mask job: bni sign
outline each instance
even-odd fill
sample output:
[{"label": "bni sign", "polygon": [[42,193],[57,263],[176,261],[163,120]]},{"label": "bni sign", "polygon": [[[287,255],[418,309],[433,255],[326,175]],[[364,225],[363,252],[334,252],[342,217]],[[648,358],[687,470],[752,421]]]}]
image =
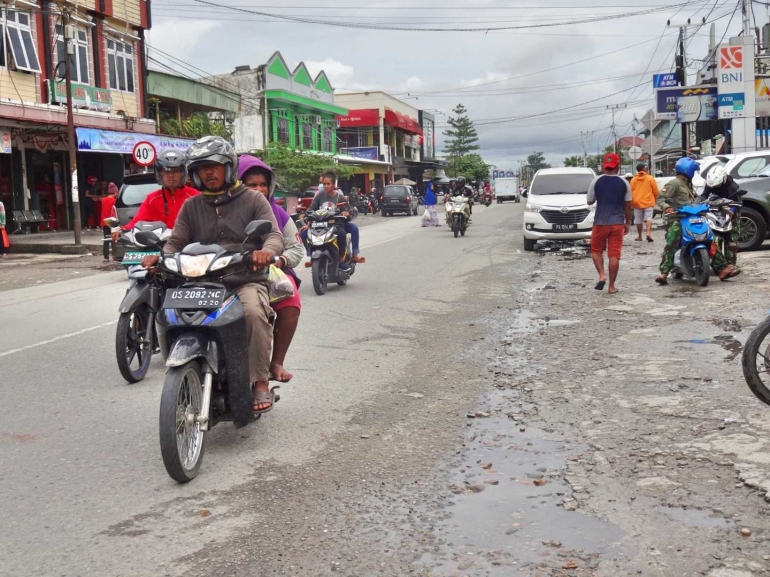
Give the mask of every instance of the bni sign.
[{"label": "bni sign", "polygon": [[744,53],[744,45],[723,45],[719,47],[718,56],[719,119],[741,118],[745,116]]}]

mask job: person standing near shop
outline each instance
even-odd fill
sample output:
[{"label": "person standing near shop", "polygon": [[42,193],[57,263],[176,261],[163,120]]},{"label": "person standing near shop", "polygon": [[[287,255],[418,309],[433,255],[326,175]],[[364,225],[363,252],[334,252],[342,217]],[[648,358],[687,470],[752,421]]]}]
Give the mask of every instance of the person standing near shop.
[{"label": "person standing near shop", "polygon": [[118,192],[118,188],[112,181],[108,185],[107,194],[101,201],[101,216],[100,221],[103,233],[103,249],[104,263],[109,262],[110,249],[112,242],[111,227],[105,223],[105,219],[116,216],[114,208]]},{"label": "person standing near shop", "polygon": [[7,250],[10,246],[8,235],[6,229],[6,215],[3,201],[0,201],[0,258],[4,259],[7,258]]},{"label": "person standing near shop", "polygon": [[89,219],[93,220],[93,226],[98,229],[100,225],[100,220],[101,184],[96,176],[90,175],[87,179],[87,186],[85,191],[83,229],[90,229]]}]

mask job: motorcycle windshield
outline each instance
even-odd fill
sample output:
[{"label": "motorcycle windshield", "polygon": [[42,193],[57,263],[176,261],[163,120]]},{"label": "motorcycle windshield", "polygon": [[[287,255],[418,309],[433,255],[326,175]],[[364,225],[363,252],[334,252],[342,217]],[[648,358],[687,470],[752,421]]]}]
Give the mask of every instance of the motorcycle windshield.
[{"label": "motorcycle windshield", "polygon": [[709,204],[694,204],[692,205],[688,205],[677,208],[677,213],[684,216],[697,216],[708,212],[709,208]]}]

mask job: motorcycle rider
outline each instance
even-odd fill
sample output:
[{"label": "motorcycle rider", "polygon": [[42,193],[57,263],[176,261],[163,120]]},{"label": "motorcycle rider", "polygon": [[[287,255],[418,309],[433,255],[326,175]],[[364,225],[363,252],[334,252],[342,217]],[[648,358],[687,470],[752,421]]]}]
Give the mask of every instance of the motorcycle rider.
[{"label": "motorcycle rider", "polygon": [[[161,188],[149,194],[142,203],[133,219],[122,227],[123,231],[130,230],[139,222],[162,222],[169,228],[173,228],[182,205],[188,199],[199,195],[200,191],[186,185],[187,171],[185,167],[186,157],[185,153],[174,149],[167,149],[160,153],[154,165],[156,179]],[[112,232],[112,241],[118,242],[121,231]]]},{"label": "motorcycle rider", "polygon": [[456,196],[463,196],[468,198],[469,210],[470,214],[472,214],[472,210],[474,195],[474,191],[472,187],[467,184],[467,180],[464,176],[459,176],[456,182],[456,186],[455,190],[453,194]]},{"label": "motorcycle rider", "polygon": [[[707,176],[704,191],[700,198],[705,202],[708,201],[709,197],[713,195],[729,200],[734,203],[742,205],[742,196],[740,188],[733,178],[727,172],[723,166],[719,165],[711,169]],[[740,221],[740,207],[734,214],[733,226],[728,243],[725,243],[729,250],[724,256],[730,264],[737,267],[737,255],[739,251]]]},{"label": "motorcycle rider", "polygon": [[[673,267],[674,255],[681,246],[682,230],[680,218],[676,214],[676,209],[697,202],[697,197],[693,191],[692,179],[700,167],[696,161],[688,157],[683,157],[676,163],[675,168],[676,177],[668,183],[658,197],[657,206],[664,214],[666,222],[666,241],[660,265],[660,275],[655,278],[655,282],[662,286],[668,284],[667,276]],[[734,266],[730,265],[722,254],[717,252],[711,262],[713,269],[723,281],[741,273]]]},{"label": "motorcycle rider", "polygon": [[[225,282],[237,294],[245,313],[247,327],[249,375],[253,386],[253,412],[262,413],[272,410],[276,398],[269,387],[269,381],[274,314],[270,306],[266,280],[266,267],[284,251],[283,235],[279,229],[270,204],[264,195],[243,185],[237,178],[238,158],[232,145],[219,136],[208,136],[195,141],[187,151],[187,169],[202,194],[193,197],[183,204],[170,237],[164,248],[165,255],[173,255],[192,242],[215,243],[228,250],[243,251],[244,230],[250,221],[265,220],[272,224],[272,230],[263,239],[261,250],[247,243],[251,252],[251,271],[229,276]],[[142,264],[147,268],[156,264],[159,256],[145,257]]]}]

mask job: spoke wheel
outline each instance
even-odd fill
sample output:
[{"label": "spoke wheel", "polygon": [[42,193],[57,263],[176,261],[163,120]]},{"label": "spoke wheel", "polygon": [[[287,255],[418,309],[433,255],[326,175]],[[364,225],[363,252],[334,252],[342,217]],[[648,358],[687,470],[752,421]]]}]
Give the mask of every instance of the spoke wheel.
[{"label": "spoke wheel", "polygon": [[197,476],[201,465],[204,449],[204,432],[196,418],[200,415],[203,388],[199,367],[197,361],[192,361],[183,366],[169,368],[165,380],[161,401],[159,427],[161,450],[164,464],[169,475],[179,483],[189,482]]},{"label": "spoke wheel", "polygon": [[152,342],[152,324],[150,312],[145,305],[133,312],[121,314],[118,323],[116,331],[116,358],[120,372],[124,379],[131,384],[139,382],[145,377],[150,365],[153,347]]}]

